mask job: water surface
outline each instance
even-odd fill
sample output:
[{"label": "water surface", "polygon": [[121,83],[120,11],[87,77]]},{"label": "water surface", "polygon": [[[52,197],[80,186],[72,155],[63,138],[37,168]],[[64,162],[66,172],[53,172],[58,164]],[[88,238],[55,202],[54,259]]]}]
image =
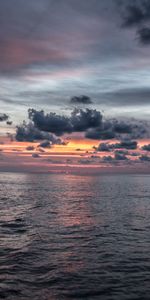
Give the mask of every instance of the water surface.
[{"label": "water surface", "polygon": [[14,300],[27,299],[39,300],[88,299],[117,300],[134,299],[145,300],[150,298],[150,176],[146,175],[84,176],[64,175],[0,173],[0,299]]}]

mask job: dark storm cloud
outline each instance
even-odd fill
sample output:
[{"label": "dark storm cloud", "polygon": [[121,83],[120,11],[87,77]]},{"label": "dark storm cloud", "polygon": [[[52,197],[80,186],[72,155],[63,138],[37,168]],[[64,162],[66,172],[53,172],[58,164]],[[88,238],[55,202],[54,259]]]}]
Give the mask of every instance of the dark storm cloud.
[{"label": "dark storm cloud", "polygon": [[92,139],[96,139],[107,140],[115,138],[120,139],[124,136],[124,137],[132,139],[142,138],[145,137],[149,137],[150,131],[150,127],[148,122],[136,120],[135,119],[131,120],[127,120],[127,119],[122,121],[120,120],[113,119],[111,120],[106,120],[102,122],[100,127],[93,128],[88,129],[85,134],[86,137]]},{"label": "dark storm cloud", "polygon": [[[115,119],[105,119],[101,112],[94,109],[81,109],[75,108],[69,116],[61,115],[52,112],[45,114],[43,110],[39,111],[32,109],[28,110],[29,123],[24,122],[21,125],[17,126],[16,135],[16,139],[20,141],[46,140],[54,144],[64,145],[67,143],[55,136],[61,136],[65,134],[70,134],[76,132],[83,132],[86,138],[98,140],[110,140],[115,138],[122,141],[121,142],[113,145],[114,148],[136,149],[137,145],[136,141],[133,141],[133,139],[144,138],[148,138],[150,133],[150,127],[148,122],[136,120],[136,119],[119,120]],[[99,146],[99,151],[108,151],[112,146],[104,143],[104,144]]]},{"label": "dark storm cloud", "polygon": [[62,135],[65,133],[71,133],[72,131],[72,126],[69,118],[65,116],[61,116],[51,112],[50,113],[45,115],[44,111],[37,111],[33,109],[29,109],[29,117],[33,122],[35,127],[37,127],[40,131],[56,133],[54,134],[59,135],[57,136]]},{"label": "dark storm cloud", "polygon": [[115,132],[119,134],[128,134],[132,133],[132,125],[130,124],[128,124],[122,121],[118,122],[120,121],[115,120],[113,126]]},{"label": "dark storm cloud", "polygon": [[92,101],[90,97],[83,95],[81,96],[75,96],[70,99],[70,103],[73,104],[83,104],[87,105],[92,103]]},{"label": "dark storm cloud", "polygon": [[29,117],[37,128],[40,130],[53,133],[59,136],[63,135],[65,133],[79,132],[83,132],[87,130],[89,128],[94,128],[100,126],[102,121],[102,117],[101,113],[95,110],[91,109],[86,109],[84,110],[75,108],[71,113],[71,117],[62,116],[58,115],[55,113],[44,114],[44,111],[37,111],[33,109],[29,109]]},{"label": "dark storm cloud", "polygon": [[7,121],[9,117],[7,114],[0,113],[0,122]]},{"label": "dark storm cloud", "polygon": [[72,125],[73,131],[78,132],[86,131],[89,128],[94,128],[100,126],[101,126],[103,117],[101,113],[95,109],[88,109],[82,110],[84,109],[78,109],[76,108],[72,111],[70,120]]},{"label": "dark storm cloud", "polygon": [[49,133],[40,131],[38,128],[36,128],[32,122],[29,123],[23,122],[23,124],[19,125],[16,130],[16,135],[15,137],[17,141],[27,141],[32,142],[36,140],[47,140],[54,144],[59,142],[60,144],[60,139],[56,138],[56,137]]}]

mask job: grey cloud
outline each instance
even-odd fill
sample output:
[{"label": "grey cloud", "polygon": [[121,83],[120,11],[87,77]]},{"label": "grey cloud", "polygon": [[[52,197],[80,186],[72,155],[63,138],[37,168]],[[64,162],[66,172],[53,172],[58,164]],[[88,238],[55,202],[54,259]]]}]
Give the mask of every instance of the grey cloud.
[{"label": "grey cloud", "polygon": [[38,147],[45,148],[50,148],[51,146],[51,145],[50,141],[45,141],[41,142],[38,146]]},{"label": "grey cloud", "polygon": [[139,158],[140,161],[145,162],[150,162],[150,157],[146,155],[141,155]]},{"label": "grey cloud", "polygon": [[29,117],[37,128],[40,130],[49,132],[54,133],[59,136],[63,135],[65,133],[78,132],[82,132],[88,129],[88,128],[92,128],[96,127],[100,125],[102,121],[102,117],[101,113],[95,110],[91,109],[86,109],[84,110],[75,108],[72,112],[70,117],[62,116],[58,115],[54,113],[44,114],[44,111],[37,111],[33,109],[29,109]]},{"label": "grey cloud", "polygon": [[78,160],[78,163],[81,164],[88,164],[92,163],[92,160],[86,159],[82,159]]},{"label": "grey cloud", "polygon": [[117,150],[116,149],[115,154],[126,155],[130,155],[129,151],[125,150]]},{"label": "grey cloud", "polygon": [[[133,3],[126,6],[124,15],[123,26],[128,27],[129,27],[141,24],[146,18],[147,20],[147,11],[145,10],[144,1],[140,1],[140,5],[139,6],[137,1],[134,1],[134,5]],[[142,7],[141,5],[142,3]]]},{"label": "grey cloud", "polygon": [[75,104],[83,104],[87,105],[92,103],[92,101],[90,97],[83,95],[81,96],[75,96],[70,99],[70,103]]},{"label": "grey cloud", "polygon": [[115,152],[115,154],[114,159],[116,160],[123,161],[121,160],[125,161],[123,160],[128,160],[128,159],[125,154],[121,154],[117,152]]},{"label": "grey cloud", "polygon": [[103,119],[101,112],[98,111],[94,109],[85,109],[87,110],[77,109],[78,108],[74,109],[72,113],[71,114],[71,118],[70,118],[73,130],[73,131],[80,132],[87,130],[89,128],[94,128],[100,126],[102,122],[102,117]]},{"label": "grey cloud", "polygon": [[33,151],[34,150],[34,146],[29,146],[25,148],[27,149],[25,150],[29,151]]},{"label": "grey cloud", "polygon": [[[27,105],[29,103],[39,108],[42,102],[46,109],[52,105],[57,106],[57,111],[61,109],[64,104],[69,105],[69,95],[85,95],[89,93],[95,104],[112,107],[131,106],[149,104],[149,95],[142,96],[142,91],[130,96],[123,91],[123,95],[113,92],[114,88],[123,88],[128,83],[129,79],[128,73],[133,74],[131,81],[135,81],[136,86],[141,75],[139,73],[133,78],[137,67],[144,68],[143,64],[149,63],[149,54],[145,55],[146,50],[141,49],[130,43],[130,32],[121,29],[118,25],[119,18],[115,6],[115,1],[108,0],[104,1],[91,0],[72,0],[52,1],[52,7],[49,0],[32,0],[28,1],[18,0],[13,0],[13,5],[7,0],[2,0],[0,3],[0,17],[1,21],[0,44],[0,50],[1,56],[0,67],[1,75],[10,79],[4,88],[7,92],[7,88],[13,84],[11,73],[22,85],[14,84],[14,96],[10,92],[3,105],[13,96],[14,109],[21,110],[21,104]],[[77,96],[74,104],[83,104],[89,102],[84,96]],[[105,140],[114,133],[105,130],[102,135]],[[0,90],[1,98],[6,93]],[[37,86],[41,88],[43,92],[37,90]],[[44,95],[44,89],[50,92]],[[91,131],[87,135],[95,135]],[[18,89],[18,98],[15,94]],[[112,93],[105,93],[112,90]],[[130,71],[127,69],[129,64]],[[92,93],[97,95],[93,97]]]},{"label": "grey cloud", "polygon": [[149,45],[150,43],[150,28],[145,26],[144,27],[139,29],[137,32],[138,33],[140,42],[145,45]]},{"label": "grey cloud", "polygon": [[130,152],[129,155],[135,157],[141,156],[140,155],[140,153],[136,152]]},{"label": "grey cloud", "polygon": [[138,106],[149,105],[150,103],[150,88],[148,87],[137,87],[133,88],[119,89],[117,90],[112,92],[106,93],[102,96],[108,100],[106,101],[110,104],[112,104],[115,106]]},{"label": "grey cloud", "polygon": [[85,134],[85,137],[91,139],[103,140],[107,140],[115,138],[115,133],[111,130],[113,129],[108,130],[104,130],[100,127],[101,128],[97,127],[99,128],[91,129],[87,130]]},{"label": "grey cloud", "polygon": [[32,142],[36,140],[48,140],[52,142],[54,144],[58,142],[58,138],[54,137],[53,135],[46,132],[43,132],[39,130],[39,129],[35,127],[33,123],[29,122],[31,123],[22,122],[24,123],[18,126],[17,125],[16,134],[16,140],[21,141],[27,141]]},{"label": "grey cloud", "polygon": [[100,143],[98,147],[97,146],[96,151],[101,151],[99,152],[103,151],[101,152],[107,152],[108,151],[109,152],[111,147],[110,146],[108,143]]},{"label": "grey cloud", "polygon": [[39,158],[41,156],[37,153],[33,153],[32,156],[34,158]]},{"label": "grey cloud", "polygon": [[[55,136],[61,136],[64,134],[70,134],[74,132],[84,132],[85,137],[90,139],[105,140],[110,140],[116,138],[122,142],[113,146],[117,148],[136,149],[137,145],[136,141],[131,140],[139,138],[149,137],[150,133],[150,127],[148,122],[136,120],[136,119],[123,120],[119,120],[115,119],[105,120],[102,114],[98,111],[94,109],[79,109],[75,108],[69,116],[61,115],[52,112],[45,114],[43,110],[39,111],[33,109],[29,109],[28,113],[30,121],[29,123],[24,122],[21,125],[17,126],[16,135],[16,139],[22,141],[47,140],[53,144],[60,144],[66,145],[66,142]],[[105,146],[106,152],[111,146]],[[100,146],[100,150],[105,151],[101,148],[102,146],[104,150],[104,145]]]},{"label": "grey cloud", "polygon": [[123,19],[123,26],[128,28],[131,27],[135,27],[136,29],[137,36],[141,44],[145,45],[150,44],[150,25],[148,25],[150,20],[150,4],[149,0],[141,0],[139,1],[135,0],[134,2],[128,5],[126,5],[125,12]]},{"label": "grey cloud", "polygon": [[107,162],[105,163],[109,162],[107,163],[112,163],[114,160],[112,156],[103,156],[105,157],[101,158],[101,162]]},{"label": "grey cloud", "polygon": [[11,126],[13,122],[11,121],[7,121],[6,124],[10,126]]},{"label": "grey cloud", "polygon": [[132,133],[132,128],[131,124],[128,124],[122,121],[120,123],[119,121],[115,120],[113,126],[115,132],[121,134],[128,134]]},{"label": "grey cloud", "polygon": [[4,113],[5,114],[1,113],[0,114],[0,122],[7,121],[9,117],[8,115]]},{"label": "grey cloud", "polygon": [[88,129],[85,134],[86,137],[92,139],[96,139],[107,140],[115,138],[120,139],[124,136],[124,138],[135,139],[139,138],[148,137],[150,133],[150,125],[146,122],[133,119],[131,120],[127,120],[127,119],[122,121],[120,120],[113,119],[111,120],[103,121],[100,127],[93,128]]},{"label": "grey cloud", "polygon": [[123,148],[126,149],[133,150],[137,149],[137,141],[127,140],[123,140],[125,141],[120,141],[122,142],[114,144],[111,146],[115,149],[119,149]]},{"label": "grey cloud", "polygon": [[142,150],[149,151],[150,151],[150,144],[146,144],[148,145],[144,145],[142,148]]},{"label": "grey cloud", "polygon": [[72,126],[69,118],[65,116],[61,116],[51,112],[50,113],[45,115],[44,112],[45,111],[37,111],[33,109],[29,109],[29,117],[33,122],[35,127],[36,127],[41,131],[50,132],[54,133],[59,136],[65,133],[71,133],[72,131]]},{"label": "grey cloud", "polygon": [[101,162],[104,163],[106,163],[114,165],[127,164],[132,163],[132,161],[123,154],[122,155],[117,153],[113,156],[115,157],[109,156],[105,156],[101,158]]}]

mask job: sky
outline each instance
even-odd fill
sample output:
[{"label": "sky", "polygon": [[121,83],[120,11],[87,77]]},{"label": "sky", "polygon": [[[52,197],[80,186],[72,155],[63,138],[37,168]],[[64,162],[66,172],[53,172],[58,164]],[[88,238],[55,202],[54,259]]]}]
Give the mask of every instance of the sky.
[{"label": "sky", "polygon": [[21,165],[21,169],[28,165],[33,171],[39,165],[49,170],[52,165],[60,166],[63,162],[65,167],[69,165],[92,166],[96,168],[111,167],[115,170],[119,167],[125,167],[128,171],[132,165],[139,170],[146,170],[148,166],[150,150],[150,127],[149,123],[150,109],[150,19],[150,4],[148,0],[107,0],[103,1],[93,0],[10,0],[0,0],[0,144],[0,165],[2,170],[17,169],[17,164]]}]

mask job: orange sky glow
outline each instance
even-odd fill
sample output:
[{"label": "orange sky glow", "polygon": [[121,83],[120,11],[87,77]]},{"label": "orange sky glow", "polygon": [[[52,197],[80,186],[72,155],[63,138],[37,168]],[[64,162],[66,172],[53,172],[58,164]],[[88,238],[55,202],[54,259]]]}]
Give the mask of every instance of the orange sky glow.
[{"label": "orange sky glow", "polygon": [[[67,145],[54,145],[50,148],[39,148],[39,142],[30,143],[32,142],[22,142],[12,141],[7,137],[0,137],[0,171],[17,171],[22,172],[26,171],[31,172],[50,172],[65,173],[73,172],[86,173],[91,172],[95,173],[108,171],[109,172],[125,172],[126,170],[130,171],[136,170],[137,166],[129,166],[131,165],[124,166],[121,162],[117,165],[114,166],[109,163],[101,163],[100,159],[106,156],[110,156],[114,157],[113,152],[96,152],[93,146],[97,147],[99,144],[99,140],[94,140],[79,138],[73,138],[69,139]],[[145,139],[138,141],[138,149],[130,151],[132,153],[137,152],[141,154],[144,154],[142,150],[140,149],[144,144],[148,144],[150,141]],[[148,166],[138,164],[141,172],[148,172]],[[130,159],[131,162],[137,160],[136,156],[131,156]],[[28,146],[32,146],[35,148],[32,150],[27,150]],[[112,140],[108,143],[113,143],[117,142],[116,140]]]}]

